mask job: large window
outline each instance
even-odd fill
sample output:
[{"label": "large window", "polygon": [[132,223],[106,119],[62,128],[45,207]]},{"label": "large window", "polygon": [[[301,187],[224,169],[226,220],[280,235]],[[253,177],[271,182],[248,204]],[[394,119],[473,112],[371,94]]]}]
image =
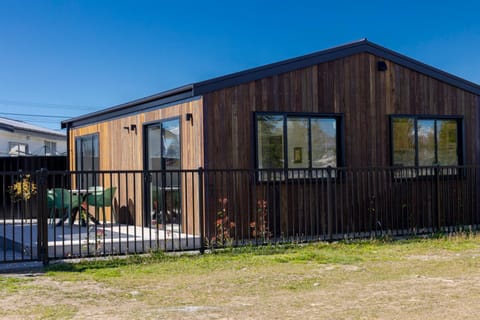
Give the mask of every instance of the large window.
[{"label": "large window", "polygon": [[99,170],[99,147],[98,134],[94,134],[92,135],[77,137],[75,141],[76,167],[77,172],[78,170],[78,186],[83,189],[87,188],[91,186],[95,186],[99,185],[100,181],[98,181],[99,176],[90,172]]},{"label": "large window", "polygon": [[[257,165],[259,169],[307,169],[324,168],[329,166],[333,167],[337,167],[340,161],[339,150],[341,150],[340,145],[340,116],[335,116],[289,114],[258,113],[256,117],[257,135]],[[304,174],[300,171],[290,171],[288,177],[297,177]]]},{"label": "large window", "polygon": [[29,155],[29,149],[28,144],[24,143],[14,142],[9,142],[9,155],[14,156],[22,156]]},{"label": "large window", "polygon": [[447,117],[437,118],[433,117],[397,116],[391,116],[391,123],[392,149],[392,164],[395,166],[433,166],[437,165],[446,166],[454,166],[463,164],[462,139],[462,119],[458,117]]}]

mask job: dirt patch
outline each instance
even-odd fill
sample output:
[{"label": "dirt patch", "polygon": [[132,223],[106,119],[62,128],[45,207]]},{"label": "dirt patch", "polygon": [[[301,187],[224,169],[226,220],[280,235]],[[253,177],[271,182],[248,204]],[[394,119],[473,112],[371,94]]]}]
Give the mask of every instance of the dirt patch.
[{"label": "dirt patch", "polygon": [[414,319],[459,319],[476,318],[480,313],[480,263],[478,257],[480,251],[432,253],[422,252],[405,254],[394,259],[365,261],[353,264],[323,264],[309,261],[269,264],[237,261],[227,262],[221,267],[203,270],[189,268],[183,273],[181,265],[172,267],[149,265],[141,265],[103,274],[72,274],[70,279],[64,275],[49,276],[40,273],[18,276],[19,283],[11,286],[9,290],[1,288],[2,304],[0,318],[5,319],[180,319]]},{"label": "dirt patch", "polygon": [[437,260],[442,260],[444,261],[450,259],[452,258],[449,256],[431,255],[411,255],[407,257],[407,259],[414,260],[428,261]]}]

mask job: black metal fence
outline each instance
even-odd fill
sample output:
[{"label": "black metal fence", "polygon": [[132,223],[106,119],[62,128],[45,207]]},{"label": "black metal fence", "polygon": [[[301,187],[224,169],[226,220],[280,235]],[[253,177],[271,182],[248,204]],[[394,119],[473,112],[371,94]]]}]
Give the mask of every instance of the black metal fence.
[{"label": "black metal fence", "polygon": [[[0,157],[0,172],[2,172],[0,190],[0,203],[4,208],[12,205],[11,199],[6,188],[14,183],[15,174],[22,172],[29,173],[44,168],[51,170],[63,171],[67,170],[67,156],[15,156],[13,157]],[[13,218],[12,214],[22,212],[19,210],[0,210],[0,219],[5,218]],[[50,184],[60,183],[60,181],[53,182]],[[7,174],[9,173],[15,173],[13,174]],[[49,178],[53,180],[53,177]]]},{"label": "black metal fence", "polygon": [[9,172],[18,171],[33,171],[38,170],[42,168],[46,168],[50,170],[67,170],[67,164],[68,164],[66,156],[11,156],[7,157],[0,157],[0,170],[3,172],[11,171]]},{"label": "black metal fence", "polygon": [[0,262],[68,258],[142,253],[154,250],[170,251],[199,250],[216,247],[287,242],[297,242],[392,236],[409,236],[436,232],[475,231],[480,223],[478,196],[480,179],[478,167],[434,167],[415,168],[327,168],[311,170],[216,170],[75,172],[61,171],[3,172],[0,176],[1,191],[10,199],[0,204]]}]

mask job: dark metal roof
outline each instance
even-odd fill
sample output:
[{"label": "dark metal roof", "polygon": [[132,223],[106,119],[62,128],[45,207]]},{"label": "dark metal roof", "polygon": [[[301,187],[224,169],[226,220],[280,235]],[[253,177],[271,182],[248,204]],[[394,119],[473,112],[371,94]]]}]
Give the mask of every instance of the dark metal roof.
[{"label": "dark metal roof", "polygon": [[67,128],[76,127],[93,123],[109,119],[116,118],[148,109],[193,97],[193,89],[192,85],[185,86],[170,90],[146,97],[122,104],[96,112],[69,119],[61,122],[61,128]]},{"label": "dark metal roof", "polygon": [[366,52],[427,75],[480,96],[480,86],[476,84],[463,79],[393,51],[371,42],[366,39],[325,50],[303,56],[235,73],[194,84],[195,95],[198,95],[218,90],[227,87],[279,74],[346,57],[356,54]]},{"label": "dark metal roof", "polygon": [[366,52],[427,75],[451,85],[480,96],[480,86],[474,83],[448,73],[371,42],[366,39],[299,57],[215,78],[171,90],[123,104],[97,112],[71,119],[62,122],[62,128],[79,126],[133,113],[154,107],[204,94],[225,88],[291,71],[357,54]]}]

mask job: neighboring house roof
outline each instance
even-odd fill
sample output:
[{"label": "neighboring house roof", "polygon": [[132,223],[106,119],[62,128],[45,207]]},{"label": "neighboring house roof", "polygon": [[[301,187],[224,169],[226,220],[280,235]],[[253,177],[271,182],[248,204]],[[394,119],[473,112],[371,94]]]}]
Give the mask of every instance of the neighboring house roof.
[{"label": "neighboring house roof", "polygon": [[18,133],[25,134],[23,133],[40,134],[50,136],[54,136],[60,139],[66,139],[66,133],[46,128],[34,125],[21,121],[0,117],[0,131],[7,131],[13,133]]},{"label": "neighboring house roof", "polygon": [[62,121],[62,128],[80,126],[145,110],[177,101],[197,96],[214,91],[252,81],[326,62],[346,57],[360,53],[370,53],[398,64],[472,93],[480,96],[480,86],[474,83],[448,73],[378,45],[363,38],[362,40],[314,53],[235,73],[192,84],[171,90],[165,91],[157,94],[82,116]]}]

